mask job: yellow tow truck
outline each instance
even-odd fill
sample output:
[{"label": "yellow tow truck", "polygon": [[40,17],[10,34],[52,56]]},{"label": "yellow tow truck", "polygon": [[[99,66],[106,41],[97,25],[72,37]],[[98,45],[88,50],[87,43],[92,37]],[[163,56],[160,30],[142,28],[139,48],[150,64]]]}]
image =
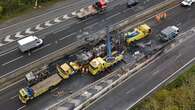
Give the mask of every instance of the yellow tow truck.
[{"label": "yellow tow truck", "polygon": [[[69,64],[65,63],[61,65],[62,66],[57,65],[57,69],[60,75],[62,75],[63,75],[63,77],[64,79],[68,79],[69,77],[70,76],[77,72],[80,68],[80,66],[75,62],[70,62]],[[67,74],[65,75],[62,74]]]},{"label": "yellow tow truck", "polygon": [[104,58],[100,57],[94,58],[89,64],[89,72],[93,75],[95,75],[99,73],[104,71],[106,69],[110,67],[118,62],[123,60],[123,55],[121,54],[117,54],[116,50],[114,53],[113,51],[113,58],[115,58],[111,61],[107,61],[105,56]]},{"label": "yellow tow truck", "polygon": [[125,35],[127,39],[127,44],[130,44],[135,41],[140,40],[146,37],[151,33],[151,29],[150,26],[146,25],[148,24],[144,24],[142,25],[141,25],[136,28],[135,28],[133,32],[129,32],[125,33]]}]

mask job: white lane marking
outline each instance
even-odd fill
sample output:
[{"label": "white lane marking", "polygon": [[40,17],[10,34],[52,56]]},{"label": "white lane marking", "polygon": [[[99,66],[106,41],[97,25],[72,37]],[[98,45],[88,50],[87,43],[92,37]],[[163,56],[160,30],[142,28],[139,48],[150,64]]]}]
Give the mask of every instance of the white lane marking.
[{"label": "white lane marking", "polygon": [[76,15],[76,11],[72,12],[71,14],[75,16]]},{"label": "white lane marking", "polygon": [[86,9],[82,8],[81,7],[80,12],[84,12],[85,10]]},{"label": "white lane marking", "polygon": [[70,19],[71,17],[70,18],[67,14],[63,16],[63,19]]},{"label": "white lane marking", "polygon": [[13,96],[9,99],[12,100],[18,96],[16,95],[14,96]]},{"label": "white lane marking", "polygon": [[59,39],[60,41],[64,39],[73,35],[77,33],[75,32],[73,33],[72,33],[66,36]]},{"label": "white lane marking", "polygon": [[168,77],[164,80],[161,82],[156,86],[144,95],[141,97],[135,102],[133,104],[129,106],[127,110],[129,110],[131,108],[140,101],[151,93],[158,88],[164,83],[174,76],[176,74],[181,71],[181,70],[185,68],[194,61],[195,61],[195,57],[193,58],[180,68]]},{"label": "white lane marking", "polygon": [[108,20],[122,13],[120,12],[118,13],[117,13],[113,15],[106,18],[106,20]]},{"label": "white lane marking", "polygon": [[6,44],[0,43],[0,47],[4,45]]},{"label": "white lane marking", "polygon": [[140,73],[139,72],[143,70],[155,62],[159,59],[161,58],[158,57],[156,58],[150,62],[148,63],[150,64],[147,64],[139,69],[139,70],[134,72],[134,74],[131,74],[128,78],[124,79],[124,80],[114,87],[110,89],[104,94],[88,105],[82,110],[86,110],[86,108],[90,108],[88,107],[94,104],[105,96],[110,93],[110,91],[114,90],[115,89],[120,86],[128,80],[132,78],[136,75]]},{"label": "white lane marking", "polygon": [[125,93],[128,94],[134,91],[135,89],[136,88],[131,88],[130,90]]},{"label": "white lane marking", "polygon": [[15,36],[17,38],[21,38],[26,37],[20,33],[22,32],[17,32]]},{"label": "white lane marking", "polygon": [[21,58],[23,58],[23,56],[19,56],[21,57],[18,57],[12,60],[2,64],[2,66],[6,66],[6,65],[15,61]]},{"label": "white lane marking", "polygon": [[89,29],[98,24],[97,22],[84,28],[85,29]]},{"label": "white lane marking", "polygon": [[51,45],[52,44],[48,44],[43,46],[39,48],[38,48],[31,52],[34,53],[47,47]]},{"label": "white lane marking", "polygon": [[35,32],[30,29],[32,28],[27,28],[29,29],[26,29],[25,33],[29,34],[33,34]]},{"label": "white lane marking", "polygon": [[156,72],[155,70],[152,74],[152,76],[154,76],[160,72],[158,69]]},{"label": "white lane marking", "polygon": [[39,24],[34,28],[39,31],[44,29],[46,28],[41,27],[41,24]]},{"label": "white lane marking", "polygon": [[12,52],[18,49],[16,48],[14,49],[4,53],[0,54],[0,57]]},{"label": "white lane marking", "polygon": [[59,17],[58,17],[54,19],[54,22],[59,23],[63,21],[59,20]]},{"label": "white lane marking", "polygon": [[[17,81],[1,89],[0,88],[0,92],[1,92],[17,84],[18,83],[19,83],[25,80],[24,78],[22,79]],[[0,79],[5,76],[5,75],[1,76],[0,75]]]},{"label": "white lane marking", "polygon": [[17,109],[18,110],[20,110],[24,108],[25,107],[27,106],[25,105],[23,105],[23,106]]},{"label": "white lane marking", "polygon": [[9,35],[5,37],[4,41],[8,42],[12,42],[16,40],[10,39],[11,35]]},{"label": "white lane marking", "polygon": [[50,23],[50,21],[46,21],[44,25],[49,27],[53,25],[54,24]]},{"label": "white lane marking", "polygon": [[40,15],[26,20],[22,22],[11,25],[4,28],[1,28],[0,31],[6,29],[10,28],[11,27],[15,26],[19,24],[24,23],[31,20],[36,19],[39,17],[52,13],[56,11],[70,7],[72,7],[72,6],[80,3],[84,1],[87,1],[85,0],[79,0],[79,1],[66,6],[64,6],[60,8],[55,9],[48,12]]}]

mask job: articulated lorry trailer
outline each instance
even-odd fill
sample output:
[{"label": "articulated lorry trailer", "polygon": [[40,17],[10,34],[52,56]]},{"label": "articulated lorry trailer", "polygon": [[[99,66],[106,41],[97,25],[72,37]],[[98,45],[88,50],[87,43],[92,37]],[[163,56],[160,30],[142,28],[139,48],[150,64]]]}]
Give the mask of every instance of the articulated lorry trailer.
[{"label": "articulated lorry trailer", "polygon": [[88,17],[96,14],[100,14],[104,12],[107,7],[107,4],[105,0],[98,0],[96,3],[85,8],[83,8],[78,12],[76,13],[76,17],[80,19],[84,19]]}]

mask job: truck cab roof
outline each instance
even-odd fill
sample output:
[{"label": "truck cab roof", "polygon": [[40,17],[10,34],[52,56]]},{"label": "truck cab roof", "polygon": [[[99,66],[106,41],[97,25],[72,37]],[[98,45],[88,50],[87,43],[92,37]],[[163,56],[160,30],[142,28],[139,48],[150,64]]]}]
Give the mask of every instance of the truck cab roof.
[{"label": "truck cab roof", "polygon": [[102,58],[98,57],[94,59],[90,62],[90,64],[93,68],[97,68],[100,64],[104,64],[105,62]]},{"label": "truck cab roof", "polygon": [[71,69],[69,65],[66,63],[64,63],[64,64],[60,66],[64,71],[67,71]]}]

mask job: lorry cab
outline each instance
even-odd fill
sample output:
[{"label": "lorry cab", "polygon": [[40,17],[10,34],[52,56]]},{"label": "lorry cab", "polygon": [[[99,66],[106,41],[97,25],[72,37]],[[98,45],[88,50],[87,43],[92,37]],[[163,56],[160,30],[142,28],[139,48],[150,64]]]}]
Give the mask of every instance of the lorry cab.
[{"label": "lorry cab", "polygon": [[58,74],[63,78],[65,79],[69,78],[69,75],[72,75],[74,72],[74,70],[66,63],[62,64],[61,66],[57,65]]},{"label": "lorry cab", "polygon": [[98,72],[103,71],[104,67],[106,66],[106,62],[100,57],[98,57],[94,59],[89,63],[89,70],[92,75],[96,75]]},{"label": "lorry cab", "polygon": [[26,104],[28,100],[32,99],[30,98],[33,97],[33,90],[30,88],[23,88],[19,90],[19,98],[23,104]]}]

